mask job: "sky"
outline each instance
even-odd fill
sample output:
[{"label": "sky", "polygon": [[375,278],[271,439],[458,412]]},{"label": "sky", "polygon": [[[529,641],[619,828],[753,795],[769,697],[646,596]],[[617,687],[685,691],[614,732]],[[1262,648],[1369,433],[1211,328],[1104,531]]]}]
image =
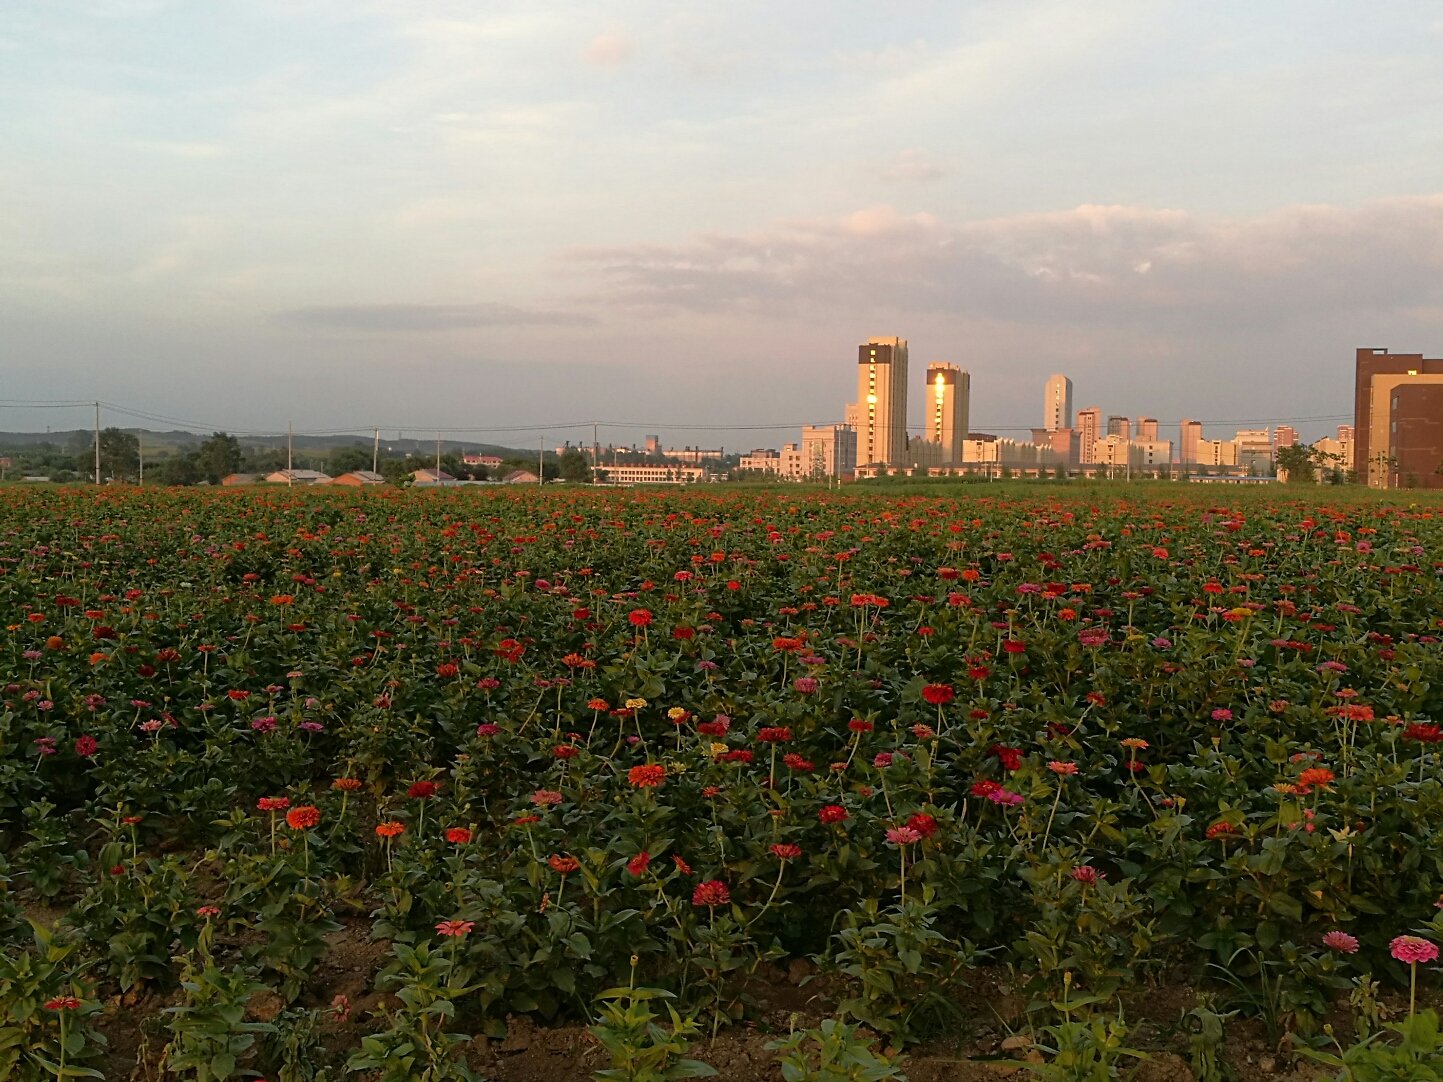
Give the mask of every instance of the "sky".
[{"label": "sky", "polygon": [[1443,356],[1443,7],[1434,0],[1125,0],[600,2],[401,0],[6,0],[0,11],[0,430],[87,425],[87,411],[16,404],[97,399],[210,429],[446,431],[511,445],[584,437],[601,420],[603,441],[777,447],[801,424],[839,421],[855,392],[856,346],[872,335],[910,340],[912,420],[920,429],[922,369],[934,360],[971,371],[973,428],[1001,432],[1041,423],[1046,376],[1069,374],[1076,404],[1122,415],[1204,419],[1211,439],[1258,421],[1287,421],[1315,439],[1352,413],[1352,352],[1361,345]]}]

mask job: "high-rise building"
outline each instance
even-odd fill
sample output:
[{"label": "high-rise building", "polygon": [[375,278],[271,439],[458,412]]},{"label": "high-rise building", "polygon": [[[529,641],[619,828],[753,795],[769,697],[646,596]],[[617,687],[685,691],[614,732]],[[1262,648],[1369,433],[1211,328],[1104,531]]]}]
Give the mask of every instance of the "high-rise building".
[{"label": "high-rise building", "polygon": [[962,463],[962,448],[968,433],[970,389],[970,373],[955,365],[936,361],[928,366],[926,374],[926,439],[938,445],[940,465],[953,465]]},{"label": "high-rise building", "polygon": [[1435,472],[1443,461],[1443,359],[1426,358],[1419,354],[1392,355],[1386,349],[1360,348],[1356,351],[1353,459],[1359,481],[1375,488],[1414,487],[1443,487],[1443,476]]},{"label": "high-rise building", "polygon": [[1238,430],[1234,439],[1236,446],[1236,460],[1238,465],[1247,467],[1252,473],[1259,474],[1271,471],[1273,463],[1273,444],[1269,429],[1265,428],[1260,430]]},{"label": "high-rise building", "polygon": [[1201,445],[1203,441],[1203,426],[1201,422],[1189,419],[1185,419],[1180,422],[1180,462],[1184,465],[1201,463]]},{"label": "high-rise building", "polygon": [[1285,424],[1276,426],[1273,431],[1272,444],[1274,457],[1279,449],[1298,445],[1300,441],[1300,433],[1294,427]]},{"label": "high-rise building", "polygon": [[908,346],[905,338],[870,338],[858,348],[858,397],[854,407],[848,410],[848,422],[856,426],[858,464],[904,465],[907,461],[906,401]]},{"label": "high-rise building", "polygon": [[1097,440],[1104,434],[1101,429],[1101,409],[1096,406],[1077,411],[1076,424],[1079,443],[1079,460],[1083,465],[1096,462],[1094,448]]},{"label": "high-rise building", "polygon": [[1047,381],[1045,389],[1044,410],[1044,428],[1049,432],[1072,427],[1072,381],[1063,374],[1053,374]]},{"label": "high-rise building", "polygon": [[1140,417],[1136,423],[1136,438],[1141,441],[1154,442],[1158,440],[1158,422],[1156,418],[1146,417]]},{"label": "high-rise building", "polygon": [[1336,437],[1338,441],[1352,443],[1355,438],[1355,426],[1351,424],[1341,424],[1337,426],[1337,433]]},{"label": "high-rise building", "polygon": [[1127,416],[1108,415],[1105,436],[1120,436],[1127,440],[1131,435],[1130,420]]}]

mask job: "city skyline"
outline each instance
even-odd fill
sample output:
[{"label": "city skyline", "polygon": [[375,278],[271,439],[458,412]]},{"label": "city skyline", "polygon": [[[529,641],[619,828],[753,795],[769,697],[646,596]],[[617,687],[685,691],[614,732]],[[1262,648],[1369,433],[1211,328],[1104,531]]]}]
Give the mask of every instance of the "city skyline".
[{"label": "city skyline", "polygon": [[[798,404],[851,398],[835,360],[868,327],[905,327],[919,360],[950,356],[972,372],[979,399],[974,424],[1034,424],[1036,386],[1060,370],[1119,415],[1296,418],[1344,414],[1351,390],[1341,357],[1358,342],[1387,341],[1438,354],[1443,207],[1437,174],[1443,20],[1430,4],[1120,5],[976,3],[888,10],[822,5],[550,4],[377,0],[197,4],[166,0],[84,0],[75,6],[16,0],[1,31],[0,311],[4,311],[5,394],[12,399],[101,399],[234,429],[472,426],[606,419],[687,427],[787,425],[825,418]],[[53,417],[5,410],[0,426],[37,430]],[[1332,423],[1289,422],[1314,438]]]}]

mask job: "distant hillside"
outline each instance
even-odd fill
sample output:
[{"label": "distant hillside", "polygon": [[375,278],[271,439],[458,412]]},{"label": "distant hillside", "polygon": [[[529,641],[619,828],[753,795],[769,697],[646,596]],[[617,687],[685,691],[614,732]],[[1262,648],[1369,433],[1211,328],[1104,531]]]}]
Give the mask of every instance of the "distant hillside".
[{"label": "distant hillside", "polygon": [[[41,433],[27,432],[0,432],[0,452],[42,449],[48,445],[59,452],[93,444],[94,433],[88,429],[69,429]],[[209,435],[183,431],[157,431],[120,426],[127,432],[137,433],[149,453],[194,450]],[[371,447],[374,439],[369,435],[336,434],[332,435],[297,435],[293,437],[293,449],[320,452],[349,447]],[[529,460],[536,455],[536,448],[520,449],[479,442],[442,439],[441,453],[474,453]],[[435,454],[435,439],[389,439],[383,434],[381,440],[382,450],[392,454]],[[286,447],[287,437],[281,434],[273,436],[236,436],[241,447],[257,449]]]}]

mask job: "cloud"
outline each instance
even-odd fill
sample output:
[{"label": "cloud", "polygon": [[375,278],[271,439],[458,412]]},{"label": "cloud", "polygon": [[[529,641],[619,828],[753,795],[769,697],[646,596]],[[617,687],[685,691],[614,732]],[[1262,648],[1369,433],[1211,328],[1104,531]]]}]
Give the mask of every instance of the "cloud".
[{"label": "cloud", "polygon": [[572,250],[565,257],[599,282],[593,301],[643,308],[764,313],[874,311],[944,314],[1039,325],[1224,332],[1240,325],[1278,325],[1348,312],[1378,315],[1443,303],[1443,195],[1382,200],[1354,207],[1297,206],[1242,220],[1204,219],[1182,211],[1128,206],[1083,205],[1068,211],[949,223],[926,214],[905,215],[888,206],[867,208],[839,218],[777,222],[748,233],[703,235],[679,244]]},{"label": "cloud", "polygon": [[939,179],[947,175],[947,169],[929,160],[923,152],[915,150],[904,150],[895,161],[881,168],[879,172],[883,180],[910,182],[926,182]]},{"label": "cloud", "polygon": [[631,40],[624,35],[616,33],[606,33],[596,37],[589,42],[583,51],[583,59],[590,65],[601,68],[616,68],[622,66],[632,56],[633,48]]},{"label": "cloud", "polygon": [[368,332],[419,332],[505,326],[573,326],[594,323],[594,318],[586,314],[521,308],[497,303],[480,303],[465,305],[434,305],[395,303],[315,306],[292,309],[277,313],[275,318],[282,322],[312,327]]}]

